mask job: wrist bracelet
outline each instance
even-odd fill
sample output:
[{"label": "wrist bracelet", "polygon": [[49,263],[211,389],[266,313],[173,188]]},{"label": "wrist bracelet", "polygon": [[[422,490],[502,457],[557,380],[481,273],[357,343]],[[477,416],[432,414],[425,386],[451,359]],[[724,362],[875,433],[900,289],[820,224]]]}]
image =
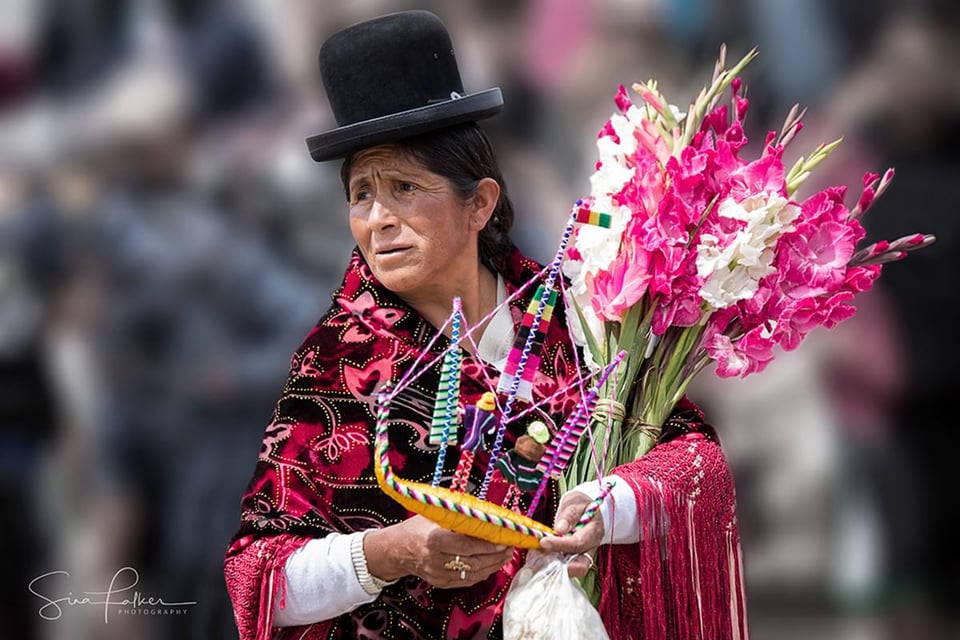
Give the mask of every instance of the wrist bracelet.
[{"label": "wrist bracelet", "polygon": [[386,586],[396,581],[385,581],[375,577],[369,573],[366,558],[363,547],[363,540],[370,529],[359,534],[355,534],[351,540],[350,551],[352,561],[357,578],[361,586],[368,595],[377,595]]}]

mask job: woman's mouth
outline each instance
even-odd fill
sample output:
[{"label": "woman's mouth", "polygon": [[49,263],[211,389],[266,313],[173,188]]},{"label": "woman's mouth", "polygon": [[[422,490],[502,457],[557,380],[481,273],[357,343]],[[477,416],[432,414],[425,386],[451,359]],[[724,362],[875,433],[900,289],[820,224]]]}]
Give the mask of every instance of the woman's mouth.
[{"label": "woman's mouth", "polygon": [[379,249],[375,252],[378,257],[387,257],[397,255],[409,249],[409,247],[403,246],[392,246]]}]

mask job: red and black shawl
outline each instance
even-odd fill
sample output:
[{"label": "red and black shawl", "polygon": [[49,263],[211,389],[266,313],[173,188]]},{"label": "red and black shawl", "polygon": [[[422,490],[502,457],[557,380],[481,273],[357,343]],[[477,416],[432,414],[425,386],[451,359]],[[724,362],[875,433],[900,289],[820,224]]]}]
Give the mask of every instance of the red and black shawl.
[{"label": "red and black shawl", "polygon": [[[439,355],[449,344],[435,329],[399,298],[378,283],[359,254],[355,251],[332,305],[293,356],[289,378],[264,437],[253,476],[241,505],[241,525],[225,557],[225,576],[242,640],[364,638],[500,638],[503,599],[513,576],[523,562],[519,552],[511,564],[481,583],[464,589],[436,589],[412,575],[386,587],[376,600],[342,616],[306,627],[272,628],[273,609],[284,598],[283,569],[289,556],[311,538],[388,526],[411,515],[379,489],[373,470],[375,392],[383,382],[400,380],[420,355]],[[737,549],[732,487],[717,444],[697,432],[703,418],[698,413],[686,422],[676,422],[697,445],[656,447],[670,458],[669,471],[617,469],[626,475],[639,496],[670,522],[670,531],[681,530],[667,496],[689,491],[682,478],[699,478],[703,491],[712,493],[707,523],[698,514],[704,510],[691,507],[691,524],[712,542],[731,532]],[[391,405],[390,460],[399,478],[430,483],[436,461],[436,447],[426,443],[439,376],[439,363],[418,378]],[[576,358],[565,327],[563,310],[558,308],[545,336],[540,368],[534,381],[535,401],[564,392],[544,405],[542,414],[530,416],[560,424],[575,405]],[[637,621],[646,629],[692,611],[668,605],[677,599],[656,597],[669,607],[646,602],[652,589],[631,600],[622,589],[605,600],[601,610],[625,623],[623,633],[612,637],[661,637],[634,634]],[[608,581],[654,581],[643,545],[615,545],[600,561]],[[465,353],[461,389],[464,403],[474,403],[484,391],[497,389],[498,371]],[[510,295],[537,277],[541,267],[514,250],[502,275]],[[706,600],[726,601],[739,587],[739,571],[729,585],[721,585],[709,570],[696,585],[701,611]],[[533,517],[551,524],[557,498],[553,485]],[[536,287],[528,286],[510,305],[517,325]],[[490,454],[479,450],[469,479],[474,487],[481,482]],[[693,558],[692,565],[717,564],[723,544],[711,542],[709,553]],[[499,502],[509,487],[497,472],[486,497]],[[527,425],[522,420],[514,423],[503,444],[508,450]],[[690,581],[658,582],[657,589],[692,588],[693,573]],[[689,539],[677,539],[677,553],[689,554]],[[458,457],[447,455],[445,474],[452,475]],[[739,636],[700,634],[668,637],[730,638]],[[666,490],[650,471],[669,475]],[[705,588],[718,590],[715,596],[701,594]],[[728,492],[714,490],[717,482]],[[621,625],[607,623],[613,632]]]}]

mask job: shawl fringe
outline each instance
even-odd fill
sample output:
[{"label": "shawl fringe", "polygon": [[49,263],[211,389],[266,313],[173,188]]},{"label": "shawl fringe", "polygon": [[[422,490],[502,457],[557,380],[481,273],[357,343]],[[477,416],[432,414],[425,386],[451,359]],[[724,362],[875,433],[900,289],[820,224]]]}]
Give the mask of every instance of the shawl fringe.
[{"label": "shawl fringe", "polygon": [[733,482],[719,446],[700,433],[690,433],[656,447],[644,457],[616,469],[615,473],[626,479],[635,493],[641,525],[641,542],[630,545],[609,545],[600,555],[599,569],[603,587],[599,610],[612,640],[698,639],[703,640],[748,640],[741,551],[734,506]]},{"label": "shawl fringe", "polygon": [[279,606],[283,609],[285,597],[285,568],[288,558],[305,544],[309,538],[287,534],[253,539],[252,535],[237,539],[229,548],[225,557],[224,570],[226,584],[233,606],[235,619],[241,640],[270,640],[274,635],[273,621],[275,604],[279,599]]}]

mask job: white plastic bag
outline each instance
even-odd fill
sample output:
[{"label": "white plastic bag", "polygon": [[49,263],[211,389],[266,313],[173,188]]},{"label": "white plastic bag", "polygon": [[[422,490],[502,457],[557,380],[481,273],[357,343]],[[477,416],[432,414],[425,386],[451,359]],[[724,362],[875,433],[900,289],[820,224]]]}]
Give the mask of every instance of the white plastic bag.
[{"label": "white plastic bag", "polygon": [[515,576],[506,597],[503,620],[504,640],[609,640],[598,612],[593,606],[579,584],[567,575],[567,556],[531,552],[524,567]]}]

